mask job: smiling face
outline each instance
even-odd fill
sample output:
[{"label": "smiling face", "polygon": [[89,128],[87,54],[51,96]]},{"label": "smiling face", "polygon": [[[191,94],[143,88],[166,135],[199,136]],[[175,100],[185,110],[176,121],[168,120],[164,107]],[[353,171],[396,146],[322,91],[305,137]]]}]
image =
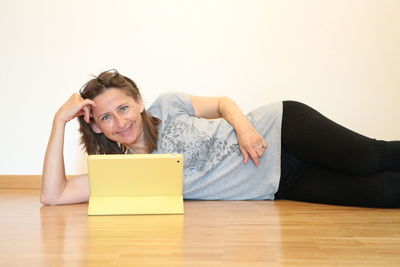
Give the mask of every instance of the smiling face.
[{"label": "smiling face", "polygon": [[92,113],[94,121],[91,122],[91,127],[95,133],[103,133],[108,138],[113,141],[118,142],[128,147],[132,147],[135,145],[141,145],[145,144],[143,136],[143,127],[141,114],[144,110],[144,106],[141,100],[135,101],[136,100],[121,90],[110,88],[96,97],[94,99],[96,106],[92,109]]}]

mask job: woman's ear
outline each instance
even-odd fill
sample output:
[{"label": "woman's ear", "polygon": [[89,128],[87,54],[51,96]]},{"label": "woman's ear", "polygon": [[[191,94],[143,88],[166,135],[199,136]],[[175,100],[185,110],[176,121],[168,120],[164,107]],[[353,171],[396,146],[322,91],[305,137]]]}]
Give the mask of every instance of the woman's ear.
[{"label": "woman's ear", "polygon": [[98,134],[102,133],[102,131],[95,121],[93,120],[91,120],[90,123],[90,125],[93,131]]}]

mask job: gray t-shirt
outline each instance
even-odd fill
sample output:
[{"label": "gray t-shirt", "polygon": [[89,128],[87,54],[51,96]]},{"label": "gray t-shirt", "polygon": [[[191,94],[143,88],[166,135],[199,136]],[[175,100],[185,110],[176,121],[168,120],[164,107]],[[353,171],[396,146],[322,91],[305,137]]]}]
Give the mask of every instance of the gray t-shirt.
[{"label": "gray t-shirt", "polygon": [[184,93],[162,93],[153,103],[148,110],[151,115],[160,119],[158,143],[158,148],[152,153],[179,153],[184,155],[184,199],[222,200],[250,200],[273,199],[278,188],[280,175],[281,137],[282,101],[263,106],[254,110],[247,115],[248,120],[264,138],[268,144],[268,148],[260,160],[260,164],[257,168],[251,159],[245,165],[238,143],[236,133],[231,125],[223,119],[210,120],[196,117],[190,98]]}]

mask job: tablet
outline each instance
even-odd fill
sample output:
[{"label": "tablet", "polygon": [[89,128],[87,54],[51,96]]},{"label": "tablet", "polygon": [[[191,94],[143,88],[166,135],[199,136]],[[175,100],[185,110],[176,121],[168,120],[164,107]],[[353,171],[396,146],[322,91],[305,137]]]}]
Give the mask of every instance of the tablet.
[{"label": "tablet", "polygon": [[182,154],[119,154],[117,155],[92,155],[88,156],[88,171],[90,191],[88,210],[88,215],[117,215],[140,214],[184,214],[183,201],[183,173],[184,159]]}]

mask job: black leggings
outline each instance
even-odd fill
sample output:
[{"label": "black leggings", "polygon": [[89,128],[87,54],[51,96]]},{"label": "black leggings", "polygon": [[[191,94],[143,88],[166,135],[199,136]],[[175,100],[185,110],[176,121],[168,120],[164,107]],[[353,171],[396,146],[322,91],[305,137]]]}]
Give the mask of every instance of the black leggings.
[{"label": "black leggings", "polygon": [[292,101],[283,101],[281,179],[278,191],[275,195],[276,199],[285,199],[327,204],[374,207],[400,208],[400,141],[380,141],[363,136],[337,124],[310,107],[301,103]]}]

